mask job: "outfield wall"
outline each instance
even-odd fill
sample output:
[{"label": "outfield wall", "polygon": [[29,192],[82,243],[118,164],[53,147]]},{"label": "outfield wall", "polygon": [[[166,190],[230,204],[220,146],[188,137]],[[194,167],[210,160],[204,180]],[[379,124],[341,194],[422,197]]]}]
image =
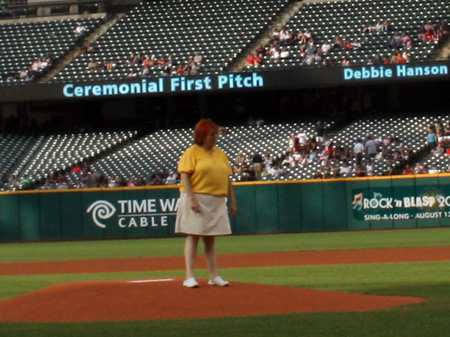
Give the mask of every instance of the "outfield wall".
[{"label": "outfield wall", "polygon": [[[303,232],[431,227],[450,226],[450,174],[433,175],[320,180],[313,181],[236,183],[235,190],[238,206],[238,215],[232,219],[233,233],[240,234]],[[174,227],[179,193],[176,186],[154,186],[156,187],[101,189],[8,192],[0,194],[0,242],[7,242],[144,237],[163,237],[174,236]]]}]

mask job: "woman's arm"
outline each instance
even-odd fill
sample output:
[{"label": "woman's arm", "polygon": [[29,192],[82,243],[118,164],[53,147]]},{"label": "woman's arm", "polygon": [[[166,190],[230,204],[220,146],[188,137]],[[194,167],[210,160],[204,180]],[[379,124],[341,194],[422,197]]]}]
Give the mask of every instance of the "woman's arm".
[{"label": "woman's arm", "polygon": [[196,199],[192,190],[189,173],[181,172],[180,175],[180,180],[184,187],[189,200],[191,204],[191,208],[194,212],[198,213],[202,211],[202,210]]},{"label": "woman's arm", "polygon": [[228,183],[228,196],[230,201],[230,205],[229,210],[231,215],[234,216],[237,214],[237,206],[234,191],[231,178],[229,178]]}]

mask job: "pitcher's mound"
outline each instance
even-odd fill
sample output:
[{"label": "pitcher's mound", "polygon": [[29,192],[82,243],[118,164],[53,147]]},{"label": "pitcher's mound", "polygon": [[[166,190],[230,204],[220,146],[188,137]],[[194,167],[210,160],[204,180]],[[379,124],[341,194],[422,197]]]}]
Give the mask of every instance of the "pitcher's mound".
[{"label": "pitcher's mound", "polygon": [[423,303],[425,299],[399,296],[381,296],[354,294],[287,287],[233,282],[229,287],[223,288],[208,286],[206,281],[200,280],[200,287],[196,289],[183,288],[181,279],[153,279],[151,280],[117,281],[103,281],[60,284],[0,302],[0,321],[7,322],[73,322],[151,320],[164,319],[186,319],[212,317],[245,316],[313,312],[353,312],[375,310],[410,304]]}]

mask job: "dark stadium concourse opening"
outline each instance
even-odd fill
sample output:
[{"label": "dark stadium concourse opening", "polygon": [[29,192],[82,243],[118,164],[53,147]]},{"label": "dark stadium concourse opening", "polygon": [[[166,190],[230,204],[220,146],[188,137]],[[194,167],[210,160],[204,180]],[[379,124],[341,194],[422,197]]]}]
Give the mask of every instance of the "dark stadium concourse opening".
[{"label": "dark stadium concourse opening", "polygon": [[73,130],[98,130],[116,128],[122,129],[131,128],[151,131],[169,128],[191,127],[201,118],[212,118],[218,123],[225,126],[250,124],[261,118],[266,123],[282,123],[317,119],[341,121],[349,121],[362,116],[393,115],[445,111],[448,107],[448,100],[442,91],[448,87],[449,81],[441,81],[415,82],[398,84],[370,85],[330,87],[289,90],[261,90],[213,93],[189,93],[131,98],[101,99],[87,99],[3,104],[0,127],[4,129],[12,129],[47,130],[65,132]]}]

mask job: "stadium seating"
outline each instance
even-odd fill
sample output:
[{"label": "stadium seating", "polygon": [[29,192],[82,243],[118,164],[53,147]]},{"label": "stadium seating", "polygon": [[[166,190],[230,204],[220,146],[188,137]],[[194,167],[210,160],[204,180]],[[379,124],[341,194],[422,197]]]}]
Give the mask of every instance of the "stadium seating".
[{"label": "stadium seating", "polygon": [[0,175],[5,176],[9,174],[11,170],[22,155],[23,156],[27,151],[28,147],[36,141],[35,137],[31,135],[26,134],[0,133],[0,147],[1,151],[0,160]]},{"label": "stadium seating", "polygon": [[[127,64],[127,59],[130,53],[159,57],[171,55],[178,64],[186,64],[189,58],[198,52],[207,60],[203,62],[201,73],[211,73],[223,71],[240,52],[263,31],[290,0],[256,0],[251,2],[240,0],[215,1],[209,0],[194,1],[184,0],[171,0],[167,1],[150,1],[139,5],[127,14],[96,41],[98,52],[94,55],[82,55],[72,62],[73,63],[52,80],[55,81],[65,81],[75,78],[79,81],[126,78],[133,71],[139,72],[142,67]],[[116,65],[116,69],[108,71],[103,70],[86,72],[87,65],[92,57],[101,62],[112,60]],[[151,76],[161,76],[161,70],[153,69]]]},{"label": "stadium seating", "polygon": [[[76,164],[87,161],[97,174],[109,178],[113,176],[121,178],[126,181],[133,177],[146,179],[155,172],[170,172],[176,169],[177,163],[184,150],[192,144],[192,129],[167,129],[140,136],[136,131],[62,134],[35,136],[24,136],[4,135],[0,140],[2,155],[1,167],[3,175],[15,174],[19,180],[26,177],[39,183],[53,172],[66,172],[66,176],[73,185],[78,185],[81,178],[80,173],[71,173],[70,169]],[[364,139],[368,135],[384,137],[394,135],[400,141],[386,146],[383,150],[392,152],[410,145],[414,159],[420,159],[420,155],[429,153],[426,140],[428,126],[438,119],[445,123],[450,121],[449,117],[438,115],[432,116],[380,118],[363,118],[338,129],[332,121],[325,125],[331,131],[329,135],[333,146],[352,149],[358,138]],[[287,150],[289,135],[303,129],[309,138],[314,135],[315,122],[294,123],[254,126],[241,126],[227,127],[219,139],[218,145],[226,152],[233,164],[237,154],[242,153],[247,156],[257,153],[264,155],[268,153],[274,159],[283,157]],[[322,162],[314,162],[287,169],[282,176],[274,178],[269,176],[263,179],[288,180],[313,179],[322,168]],[[385,175],[390,164],[383,160],[374,160],[374,175]],[[446,169],[450,165],[446,155],[428,157]],[[234,174],[233,179],[238,181],[247,179],[246,174]],[[13,159],[7,155],[13,147],[17,153]],[[355,157],[348,160],[350,167],[355,167]],[[331,165],[338,167],[343,162],[333,161]],[[393,162],[393,167],[400,168],[400,162]]]},{"label": "stadium seating", "polygon": [[76,164],[84,161],[91,160],[97,156],[122,143],[137,135],[137,131],[128,131],[126,132],[110,132],[88,133],[56,134],[45,136],[41,136],[36,140],[32,147],[22,158],[14,169],[14,174],[19,177],[26,177],[33,180],[38,181],[46,177],[51,173],[70,169]]},{"label": "stadium seating", "polygon": [[[0,43],[2,46],[0,53],[0,85],[10,85],[27,83],[27,80],[18,80],[18,74],[22,68],[28,69],[34,60],[43,55],[50,54],[54,60],[57,60],[65,54],[75,46],[75,38],[74,31],[78,24],[86,27],[88,32],[92,30],[101,23],[102,18],[85,18],[83,19],[72,19],[41,21],[23,22],[4,24],[0,24]],[[16,75],[15,81],[7,81],[3,76],[11,69]]]},{"label": "stadium seating", "polygon": [[[346,36],[352,41],[359,39],[362,44],[362,49],[348,51],[343,49],[333,49],[323,57],[329,60],[333,60],[339,64],[345,58],[349,59],[351,65],[366,64],[377,55],[391,58],[393,50],[388,47],[388,43],[392,38],[394,31],[405,32],[411,36],[414,45],[410,52],[412,61],[420,62],[429,59],[437,47],[437,42],[424,42],[418,36],[419,28],[429,21],[438,26],[442,20],[450,20],[450,3],[446,1],[420,0],[379,0],[375,1],[363,0],[355,0],[353,1],[334,1],[306,3],[286,24],[287,29],[295,32],[309,30],[313,33],[316,46],[321,46],[326,40],[333,44],[336,37]],[[299,45],[297,44],[285,47],[290,51],[290,57],[279,60],[272,60],[266,55],[259,69],[268,70],[321,65],[323,61],[317,61],[311,64],[304,64],[304,56],[299,54]],[[364,32],[364,28],[376,24],[380,20],[389,21],[393,31],[377,33]]]}]

